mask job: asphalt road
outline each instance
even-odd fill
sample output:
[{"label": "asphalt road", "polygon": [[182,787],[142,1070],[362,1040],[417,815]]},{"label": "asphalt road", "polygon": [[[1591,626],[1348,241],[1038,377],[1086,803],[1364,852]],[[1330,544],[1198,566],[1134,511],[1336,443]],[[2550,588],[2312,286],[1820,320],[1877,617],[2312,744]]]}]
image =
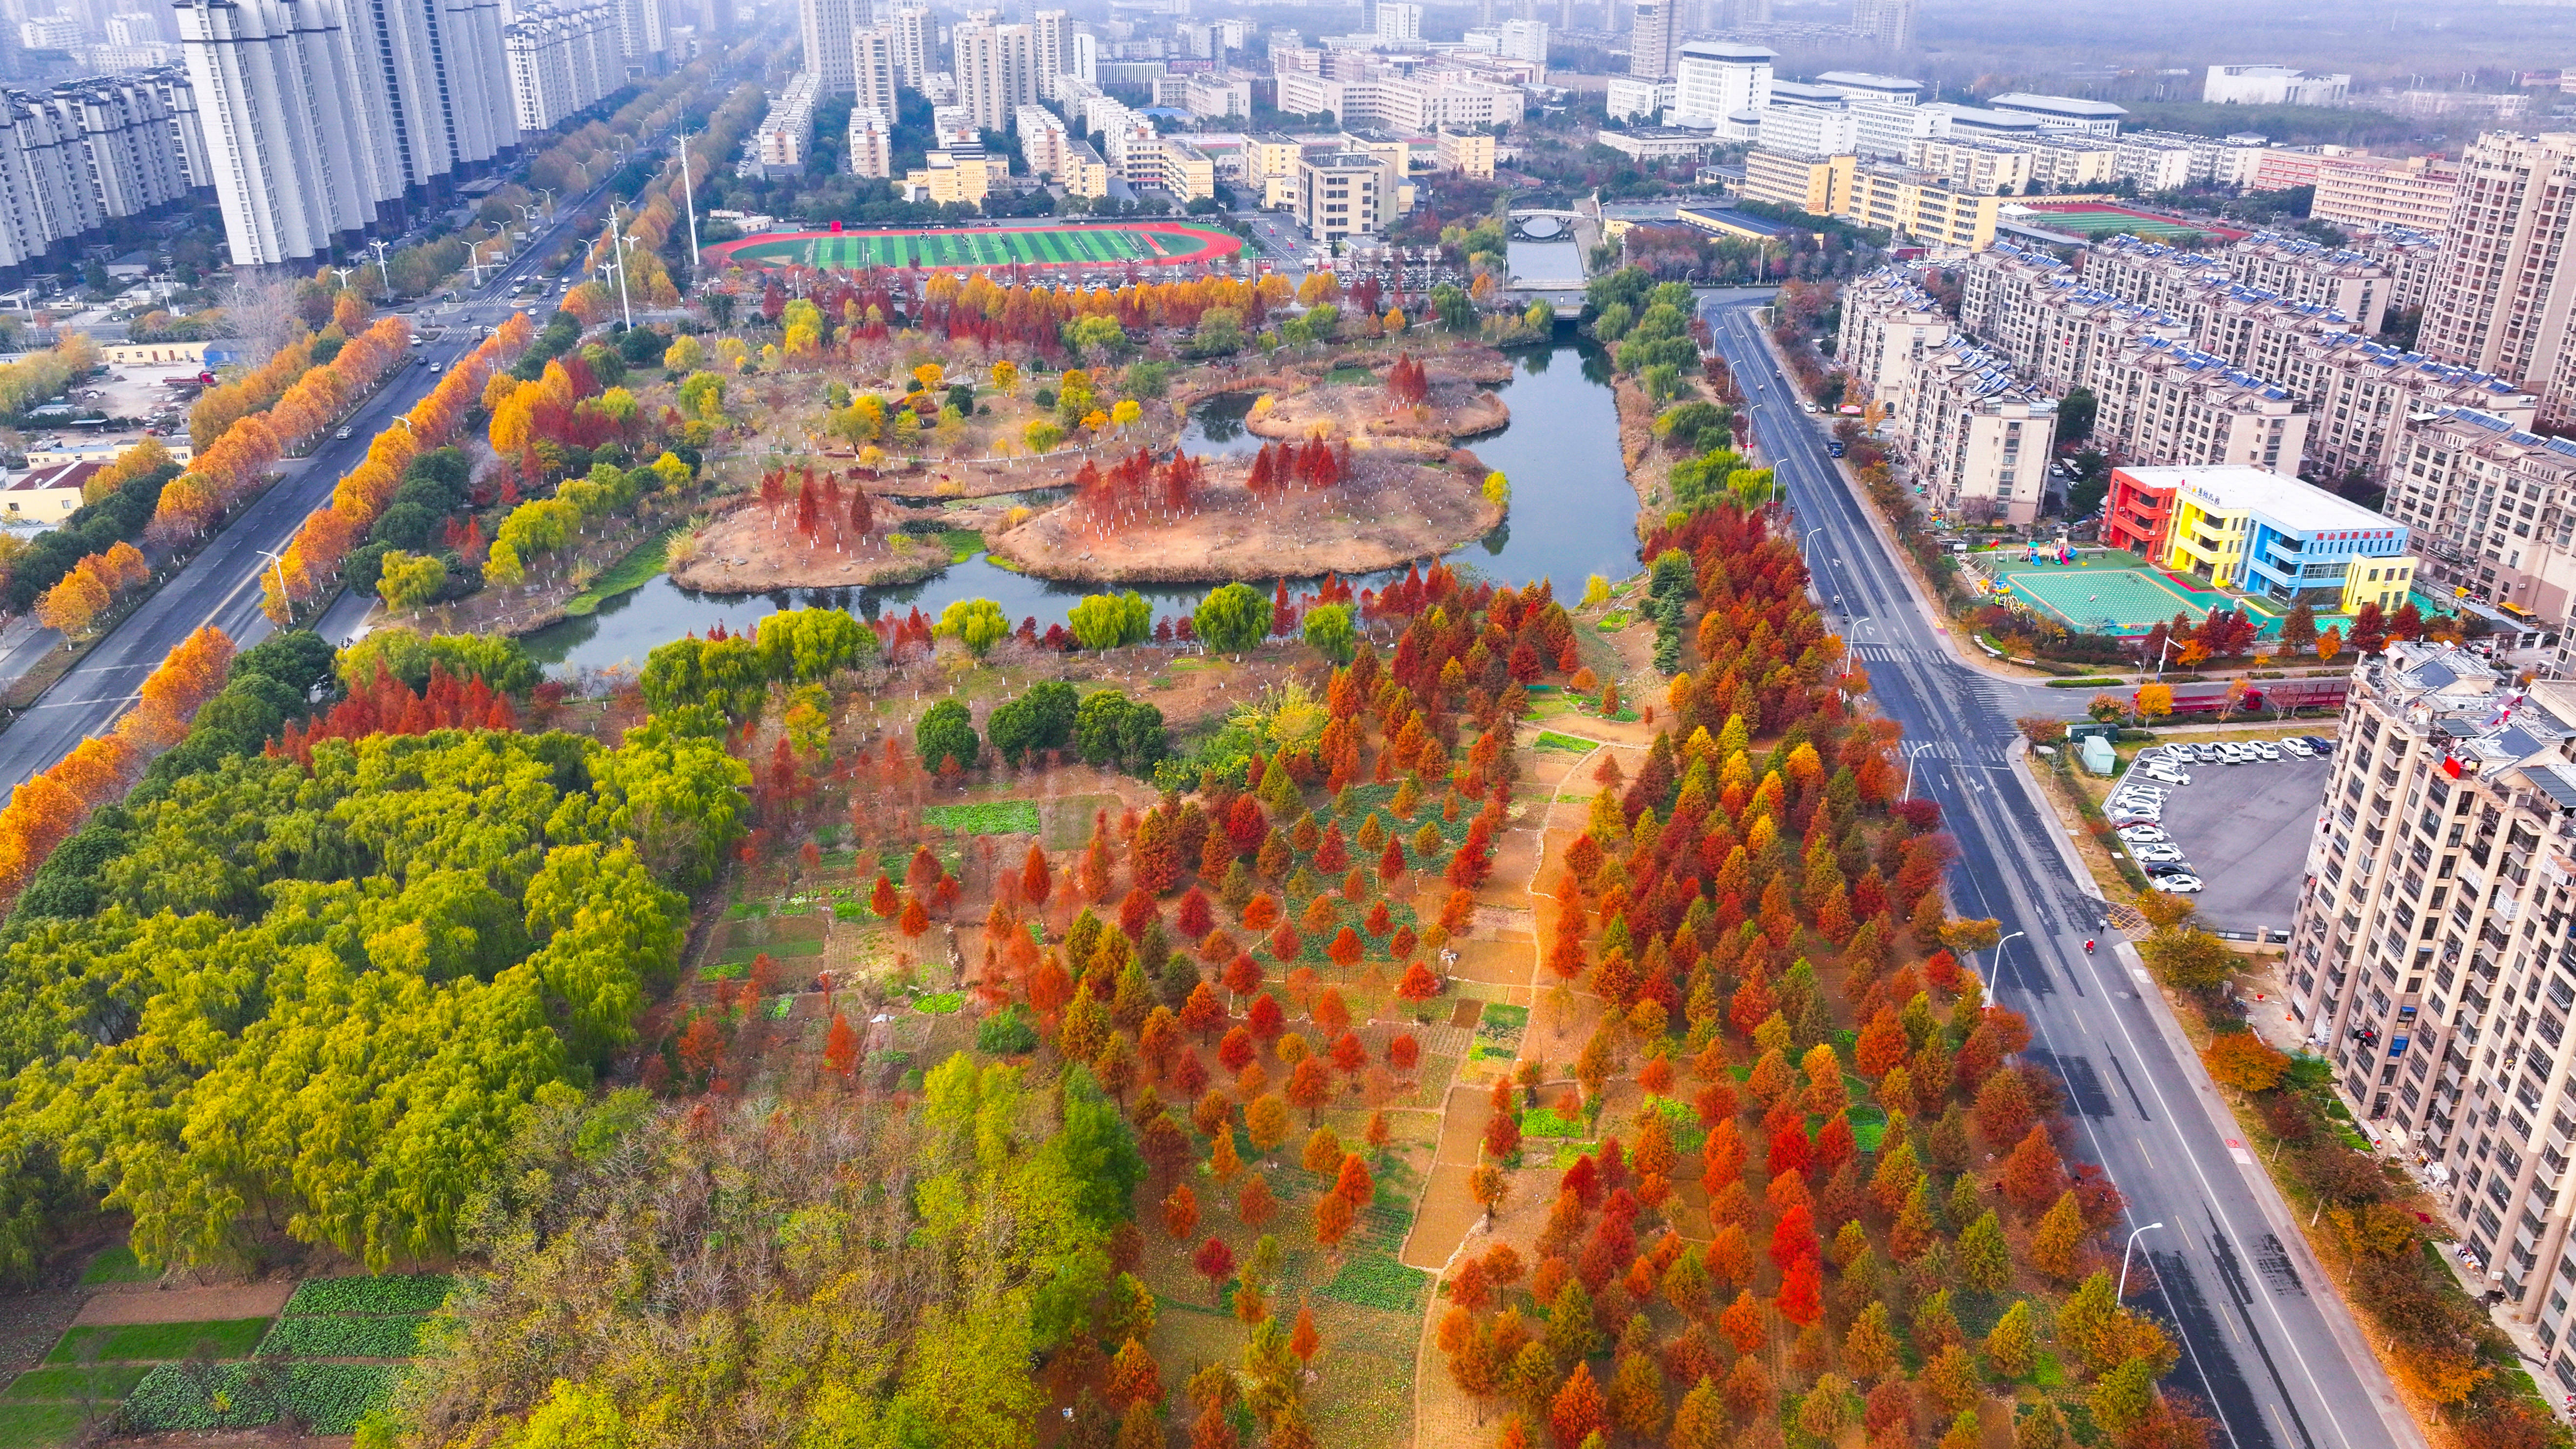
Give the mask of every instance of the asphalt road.
[{"label": "asphalt road", "polygon": [[2198,1063],[2170,1045],[2131,953],[2081,949],[2101,928],[2100,904],[2078,890],[2050,833],[2062,828],[2014,777],[2006,753],[2024,690],[1963,667],[1945,650],[1858,499],[1830,465],[1820,420],[1802,411],[1744,307],[1709,308],[1716,344],[1747,385],[1756,434],[1789,493],[1820,596],[1841,602],[1866,657],[1874,701],[1922,752],[1913,787],[1939,801],[1962,852],[1950,888],[1959,914],[2000,919],[2007,940],[1981,962],[1998,1001],[2025,1014],[2034,1030],[2030,1057],[2061,1075],[2083,1147],[2126,1192],[2141,1259],[2154,1265],[2152,1285],[2132,1284],[2132,1303],[2166,1317],[2184,1351],[2169,1383],[2204,1400],[2221,1420],[2225,1449],[2419,1449],[2421,1443],[2331,1285],[2321,1282],[2291,1223],[2271,1217],[2249,1179],[2263,1169],[2238,1145]]},{"label": "asphalt road", "polygon": [[[179,574],[119,625],[0,736],[0,785],[13,786],[57,762],[85,737],[105,732],[132,704],[142,683],[173,646],[203,625],[214,624],[245,648],[273,632],[263,611],[258,575],[270,564],[262,551],[281,553],[309,513],[327,502],[339,477],[362,460],[374,436],[428,393],[446,367],[473,349],[475,327],[500,322],[514,309],[506,289],[524,276],[573,228],[587,226],[586,213],[605,185],[564,203],[517,260],[451,307],[424,307],[412,317],[415,327],[443,328],[443,336],[416,349],[381,392],[342,423],[351,436],[326,440],[303,465],[232,522]],[[343,599],[327,609],[321,622],[342,641],[366,612]],[[526,305],[551,311],[551,300]]]}]

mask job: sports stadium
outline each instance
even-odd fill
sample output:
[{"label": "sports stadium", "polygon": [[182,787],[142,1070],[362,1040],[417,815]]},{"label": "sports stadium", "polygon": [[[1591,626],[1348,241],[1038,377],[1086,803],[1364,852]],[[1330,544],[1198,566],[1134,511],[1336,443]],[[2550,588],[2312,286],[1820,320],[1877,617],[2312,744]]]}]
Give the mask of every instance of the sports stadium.
[{"label": "sports stadium", "polygon": [[1242,250],[1242,240],[1231,232],[1208,226],[1168,221],[1123,221],[1095,224],[1061,223],[951,229],[837,230],[763,234],[707,248],[717,265],[830,269],[968,269],[1015,266],[1080,268],[1201,264],[1231,259]]}]

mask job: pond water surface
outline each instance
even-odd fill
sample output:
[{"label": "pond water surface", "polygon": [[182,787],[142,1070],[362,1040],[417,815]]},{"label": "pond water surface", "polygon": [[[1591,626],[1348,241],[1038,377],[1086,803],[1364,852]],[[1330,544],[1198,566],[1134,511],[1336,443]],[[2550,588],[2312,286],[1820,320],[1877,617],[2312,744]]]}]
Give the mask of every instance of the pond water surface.
[{"label": "pond water surface", "polygon": [[[1503,526],[1446,556],[1451,564],[1512,585],[1549,577],[1559,598],[1577,598],[1589,574],[1621,577],[1637,567],[1634,494],[1624,476],[1607,358],[1587,340],[1512,350],[1514,377],[1497,388],[1513,412],[1505,429],[1461,443],[1512,484],[1512,506]],[[703,635],[716,624],[741,632],[772,611],[817,606],[844,608],[869,619],[917,606],[934,616],[951,601],[992,598],[1011,619],[1035,616],[1040,628],[1063,620],[1074,603],[1103,586],[1045,582],[1008,570],[979,554],[931,579],[897,587],[781,590],[757,595],[711,595],[680,588],[666,574],[605,603],[591,616],[563,621],[525,638],[532,656],[562,672],[642,664],[652,648],[691,632]],[[1194,404],[1181,438],[1192,453],[1228,454],[1257,450],[1262,440],[1243,428],[1252,394],[1219,394]],[[1140,587],[1160,614],[1187,611],[1207,591],[1204,585]],[[1385,578],[1365,575],[1354,585],[1372,588]]]}]

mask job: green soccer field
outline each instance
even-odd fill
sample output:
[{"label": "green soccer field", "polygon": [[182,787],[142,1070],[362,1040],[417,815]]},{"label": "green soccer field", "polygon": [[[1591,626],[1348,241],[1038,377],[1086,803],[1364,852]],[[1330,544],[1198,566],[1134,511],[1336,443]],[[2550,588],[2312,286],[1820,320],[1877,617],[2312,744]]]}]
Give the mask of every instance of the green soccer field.
[{"label": "green soccer field", "polygon": [[2150,238],[2166,238],[2204,234],[2207,229],[2173,221],[2112,210],[2039,211],[2043,226],[2090,236],[2127,232]]},{"label": "green soccer field", "polygon": [[1237,255],[1242,244],[1234,235],[1213,228],[1170,222],[1111,225],[942,230],[814,232],[764,235],[712,248],[718,259],[742,266],[794,265],[825,269],[899,268],[968,270],[1019,265],[1042,267],[1111,266],[1218,260]]},{"label": "green soccer field", "polygon": [[2182,613],[2197,621],[2210,610],[2148,570],[2077,570],[2016,572],[2002,576],[2010,591],[2071,628],[2087,632],[2139,633]]}]

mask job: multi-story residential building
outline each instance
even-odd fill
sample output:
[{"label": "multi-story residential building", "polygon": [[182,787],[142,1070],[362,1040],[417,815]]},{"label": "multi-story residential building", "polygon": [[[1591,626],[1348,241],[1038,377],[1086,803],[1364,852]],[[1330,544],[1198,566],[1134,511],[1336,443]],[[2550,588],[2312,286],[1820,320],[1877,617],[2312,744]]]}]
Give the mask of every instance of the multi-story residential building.
[{"label": "multi-story residential building", "polygon": [[46,99],[64,136],[77,138],[78,164],[94,201],[99,223],[134,216],[187,199],[191,186],[181,153],[169,144],[171,117],[157,87],[134,77],[96,77],[56,87]]},{"label": "multi-story residential building", "polygon": [[2177,465],[2250,464],[2278,472],[2295,472],[2300,464],[2309,417],[2285,388],[2230,366],[2225,360],[2158,337],[2133,340],[2094,365],[2092,390],[2098,402],[2094,438],[2135,461]]},{"label": "multi-story residential building", "polygon": [[883,112],[868,106],[856,106],[850,114],[847,130],[847,166],[852,175],[883,179],[892,176],[891,123]]},{"label": "multi-story residential building", "polygon": [[1058,178],[1070,195],[1096,199],[1107,196],[1110,170],[1101,156],[1087,141],[1072,141],[1067,144],[1061,162],[1063,169]]},{"label": "multi-story residential building", "polygon": [[1953,328],[1940,306],[1906,268],[1882,268],[1854,281],[1843,291],[1841,324],[1835,356],[1859,389],[1858,401],[1892,408],[1901,400],[1921,359],[1948,343]]},{"label": "multi-story residential building", "polygon": [[2568,1346],[2569,1283],[2576,1276],[2567,1227],[2576,1214],[2576,1094],[2571,1094],[2576,983],[2567,951],[2576,845],[2576,685],[2553,679],[2518,686],[2513,673],[2458,645],[2400,641],[2360,663],[2346,702],[2323,815],[2312,843],[2286,964],[2291,1011],[2334,1065],[2337,1086],[2354,1112],[2420,1155],[2433,1191],[2457,1222],[2464,1254],[2519,1323],[2532,1327],[2558,1383],[2576,1391],[2576,1357]]},{"label": "multi-story residential building", "polygon": [[2370,257],[2387,271],[2390,278],[2386,306],[2389,313],[2421,308],[2430,300],[2438,279],[2442,249],[2440,237],[2398,228],[2359,231],[2349,238],[2349,248]]},{"label": "multi-story residential building", "polygon": [[1885,51],[1901,56],[1914,48],[1917,0],[1853,0],[1852,29]]},{"label": "multi-story residential building", "polygon": [[2523,136],[2491,131],[2467,148],[2458,166],[2458,194],[2446,228],[2434,297],[2425,307],[2418,344],[2427,354],[2521,382],[2538,391],[2543,423],[2576,422],[2576,335],[2576,266],[2570,266],[2570,228],[2576,228],[2576,134]]},{"label": "multi-story residential building", "polygon": [[999,131],[1007,126],[1016,107],[1040,100],[1034,34],[1030,26],[968,21],[951,28],[952,60],[959,102],[981,129]]},{"label": "multi-story residential building", "polygon": [[2536,436],[2508,416],[2465,408],[2446,408],[2410,423],[2403,434],[2400,456],[2389,477],[2388,510],[2416,530],[2425,556],[2424,575],[2433,583],[2509,607],[2549,623],[2561,633],[2576,610],[2576,441]]},{"label": "multi-story residential building", "polygon": [[872,0],[799,0],[798,11],[805,72],[815,76],[818,95],[829,98],[852,93],[852,33],[871,24]]},{"label": "multi-story residential building", "polygon": [[1918,357],[1895,407],[1892,433],[1920,488],[1937,511],[1970,518],[2026,524],[2036,520],[2045,492],[2045,470],[2054,434],[2056,401],[2015,380],[2006,361],[1956,337]]},{"label": "multi-story residential building", "polygon": [[2195,151],[2188,143],[2144,135],[2121,135],[2113,142],[2115,178],[2133,183],[2139,192],[2150,193],[2178,190],[2191,183]]},{"label": "multi-story residential building", "polygon": [[1689,117],[1711,125],[1740,112],[1758,112],[1770,104],[1777,53],[1764,46],[1727,41],[1690,41],[1679,46],[1672,74],[1676,85],[1669,109],[1675,117]]},{"label": "multi-story residential building", "polygon": [[2116,147],[2083,133],[2056,133],[2016,144],[2030,157],[2030,190],[2045,192],[2069,192],[2098,190],[2118,180],[2118,152]]},{"label": "multi-story residential building", "polygon": [[309,261],[359,229],[398,222],[402,202],[428,199],[483,171],[520,141],[498,4],[413,8],[379,0],[296,0],[192,0],[176,10],[234,262],[254,266]]},{"label": "multi-story residential building", "polygon": [[851,35],[850,75],[854,109],[874,109],[890,119],[897,114],[897,73],[895,63],[895,35],[892,26],[878,24],[855,28]]},{"label": "multi-story residential building", "polygon": [[1069,133],[1062,119],[1043,106],[1025,105],[1015,108],[1012,131],[1020,143],[1023,160],[1032,174],[1054,176],[1061,173],[1064,153],[1070,142]]},{"label": "multi-story residential building", "polygon": [[1407,0],[1377,0],[1370,31],[1379,41],[1396,45],[1417,44],[1421,41],[1422,7]]},{"label": "multi-story residential building", "polygon": [[792,76],[783,91],[775,97],[751,139],[750,159],[766,177],[801,176],[808,163],[814,129],[813,111],[820,92],[820,81],[810,72],[801,71]]},{"label": "multi-story residential building", "polygon": [[933,69],[931,62],[935,32],[926,3],[897,3],[886,18],[894,33],[894,54],[899,86],[922,90]]},{"label": "multi-story residential building", "polygon": [[[2382,330],[2395,283],[2386,260],[2363,248],[2331,248],[2305,237],[2266,232],[2257,234],[2207,256],[2237,280],[2274,293],[2291,302],[2322,307],[2350,319],[2356,330],[2369,334]],[[2123,235],[2109,241],[2151,255],[2147,245]]]},{"label": "multi-story residential building", "polygon": [[194,88],[185,66],[164,66],[134,78],[153,87],[171,121],[171,151],[183,161],[192,190],[211,191],[216,181],[207,151]]},{"label": "multi-story residential building", "polygon": [[1299,163],[1295,217],[1315,242],[1327,242],[1338,238],[1375,235],[1394,220],[1398,175],[1382,155],[1352,151],[1305,157]]},{"label": "multi-story residential building", "polygon": [[2312,75],[2295,69],[2271,65],[2210,65],[2205,78],[2203,102],[2219,104],[2339,106],[2345,102],[2351,79],[2350,74]]},{"label": "multi-story residential building", "polygon": [[1305,147],[1296,138],[1276,132],[1256,132],[1247,136],[1244,151],[1245,183],[1261,195],[1261,205],[1267,209],[1286,210],[1294,207],[1299,188],[1298,173]]},{"label": "multi-story residential building", "polygon": [[1278,73],[1279,109],[1292,114],[1330,114],[1342,126],[1374,126],[1426,135],[1443,126],[1466,127],[1518,123],[1524,114],[1524,93],[1518,88],[1425,68],[1409,76],[1391,72],[1376,73],[1351,81],[1302,72]]},{"label": "multi-story residential building", "polygon": [[617,51],[613,14],[605,3],[568,3],[527,6],[503,32],[516,124],[522,133],[532,134],[553,129],[624,84],[623,68]]},{"label": "multi-story residential building", "polygon": [[1630,75],[1653,79],[1675,77],[1682,18],[1679,12],[1685,0],[1635,0],[1630,41]]},{"label": "multi-story residential building", "polygon": [[84,44],[86,37],[77,18],[67,12],[35,17],[20,22],[18,28],[20,43],[27,50],[69,51]]},{"label": "multi-story residential building", "polygon": [[2217,137],[2154,130],[2122,131],[2119,141],[2140,140],[2183,149],[2189,153],[2187,184],[2244,187],[2252,181],[2268,148],[2264,137],[2247,134]]},{"label": "multi-story residential building", "polygon": [[2216,584],[2290,605],[2305,603],[2331,612],[2352,613],[2371,603],[2391,611],[2404,601],[2416,572],[2407,529],[2397,521],[2297,479],[2251,466],[2183,468],[2120,467],[2113,470],[2101,534],[2106,546],[2131,548],[2162,567],[2194,573]]},{"label": "multi-story residential building", "polygon": [[2323,158],[2319,163],[2310,215],[2316,219],[2354,227],[2395,227],[2438,234],[2446,225],[2458,190],[2458,172],[2438,157],[2387,157],[2350,154]]}]

